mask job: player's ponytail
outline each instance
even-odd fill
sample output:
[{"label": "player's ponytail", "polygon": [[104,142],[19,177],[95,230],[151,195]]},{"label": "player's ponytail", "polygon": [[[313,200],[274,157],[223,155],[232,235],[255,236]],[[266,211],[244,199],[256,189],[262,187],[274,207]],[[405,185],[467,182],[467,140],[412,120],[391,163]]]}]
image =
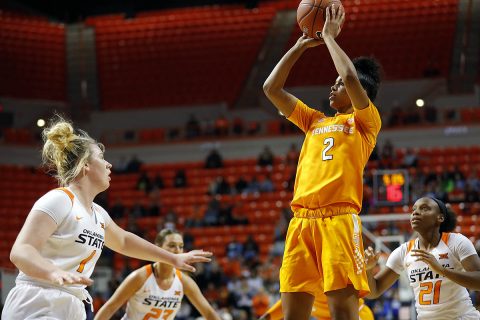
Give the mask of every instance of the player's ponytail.
[{"label": "player's ponytail", "polygon": [[48,171],[52,173],[58,181],[60,186],[66,186],[75,179],[83,167],[88,161],[91,154],[90,144],[97,144],[103,151],[103,146],[90,137],[84,130],[75,130],[71,122],[58,115],[52,120],[50,125],[43,130],[42,135],[44,142],[42,153],[43,164],[45,165]]},{"label": "player's ponytail", "polygon": [[369,98],[373,102],[377,95],[379,86],[381,81],[381,67],[379,63],[375,58],[371,57],[360,57],[353,59],[353,63],[357,72],[358,77],[362,86],[366,91]]}]

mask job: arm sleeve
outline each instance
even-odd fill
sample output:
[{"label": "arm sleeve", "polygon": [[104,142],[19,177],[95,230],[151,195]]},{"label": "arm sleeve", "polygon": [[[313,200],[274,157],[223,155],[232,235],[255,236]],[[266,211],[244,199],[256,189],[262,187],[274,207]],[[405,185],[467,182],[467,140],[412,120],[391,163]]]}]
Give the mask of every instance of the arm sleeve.
[{"label": "arm sleeve", "polygon": [[69,197],[64,191],[60,190],[51,190],[36,201],[31,210],[38,210],[43,212],[47,214],[54,220],[57,225],[60,225],[64,219],[70,212],[72,208],[72,201]]},{"label": "arm sleeve", "polygon": [[404,244],[394,250],[387,259],[386,266],[391,269],[395,272],[400,275],[403,272],[405,268],[404,269],[403,259],[405,255],[405,244]]},{"label": "arm sleeve", "polygon": [[105,222],[105,225],[106,227],[109,226],[112,220],[108,213],[104,208],[97,204],[95,204],[96,208],[101,216],[102,216]]},{"label": "arm sleeve", "polygon": [[470,240],[463,235],[461,234],[455,233],[457,234],[452,234],[450,235],[454,240],[452,244],[454,253],[456,254],[460,261],[462,261],[466,258],[472,255],[476,255],[477,253],[474,246]]},{"label": "arm sleeve", "polygon": [[299,98],[293,112],[287,119],[293,123],[298,127],[305,133],[308,131],[312,123],[316,119],[320,119],[326,116],[322,113],[305,105]]},{"label": "arm sleeve", "polygon": [[359,125],[362,131],[365,135],[366,141],[372,146],[376,145],[376,140],[379,132],[381,128],[381,118],[379,113],[377,109],[373,103],[370,100],[368,107],[364,109],[354,109],[354,118],[357,125]]}]

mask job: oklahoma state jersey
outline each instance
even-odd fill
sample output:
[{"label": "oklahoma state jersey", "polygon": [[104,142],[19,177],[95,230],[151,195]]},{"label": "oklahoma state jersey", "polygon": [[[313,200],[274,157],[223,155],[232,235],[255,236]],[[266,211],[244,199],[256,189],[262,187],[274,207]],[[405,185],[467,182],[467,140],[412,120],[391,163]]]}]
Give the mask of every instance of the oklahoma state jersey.
[{"label": "oklahoma state jersey", "polygon": [[[448,278],[436,273],[430,269],[429,265],[422,261],[416,261],[416,257],[411,256],[411,249],[415,248],[419,249],[419,240],[417,239],[403,244],[392,252],[387,261],[386,266],[399,274],[406,270],[410,285],[414,291],[416,302],[416,307],[418,315],[417,319],[434,319],[438,320],[457,319],[480,319],[480,313],[473,307],[472,302],[466,289]],[[477,254],[472,243],[465,236],[455,233],[443,233],[440,241],[438,245],[430,251],[444,268],[460,271],[465,271],[461,263],[461,261],[469,256]],[[464,317],[471,314],[474,317]]]},{"label": "oklahoma state jersey", "polygon": [[295,108],[288,119],[300,128],[306,135],[302,148],[298,164],[292,204],[292,210],[302,208],[315,209],[337,204],[351,206],[353,212],[359,212],[361,208],[363,188],[363,170],[376,143],[376,139],[381,127],[381,118],[376,108],[371,101],[366,109],[359,110],[355,109],[352,114],[338,114],[333,117],[327,117],[322,113],[307,106],[299,99]]},{"label": "oklahoma state jersey", "polygon": [[[74,194],[69,188],[61,188],[52,190],[40,198],[34,205],[32,210],[38,210],[43,212],[50,216],[57,225],[57,228],[39,251],[42,256],[64,271],[75,273],[90,277],[104,246],[105,229],[108,225],[111,219],[105,210],[97,204],[93,203],[92,208],[93,214],[89,213]],[[85,285],[73,284],[60,286],[61,289],[69,291],[77,296],[84,298],[84,291]],[[20,271],[16,282],[32,282],[50,286],[54,285],[38,279],[28,276]]]},{"label": "oklahoma state jersey", "polygon": [[175,270],[174,280],[170,288],[166,290],[162,290],[158,285],[154,274],[152,264],[151,264],[144,267],[144,271],[149,276],[143,285],[129,300],[127,304],[126,313],[122,319],[123,320],[141,320],[156,319],[173,320],[180,307],[184,293],[181,279],[182,275],[180,271]]}]

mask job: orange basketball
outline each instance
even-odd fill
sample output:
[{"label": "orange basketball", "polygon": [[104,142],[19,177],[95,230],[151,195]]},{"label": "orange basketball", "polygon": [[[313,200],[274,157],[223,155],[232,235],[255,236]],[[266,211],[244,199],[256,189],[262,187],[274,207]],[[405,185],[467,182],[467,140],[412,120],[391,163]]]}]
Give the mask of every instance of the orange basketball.
[{"label": "orange basketball", "polygon": [[326,17],[326,8],[334,4],[337,6],[341,6],[342,5],[340,0],[302,0],[299,5],[297,11],[297,21],[300,28],[302,32],[311,38],[321,39],[320,35],[321,35]]}]

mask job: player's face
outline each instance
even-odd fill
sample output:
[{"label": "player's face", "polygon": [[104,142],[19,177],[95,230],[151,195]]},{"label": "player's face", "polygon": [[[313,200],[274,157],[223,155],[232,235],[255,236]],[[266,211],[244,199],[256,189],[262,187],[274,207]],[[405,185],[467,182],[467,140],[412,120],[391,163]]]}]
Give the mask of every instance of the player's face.
[{"label": "player's face", "polygon": [[102,190],[103,191],[109,187],[110,183],[110,179],[111,169],[112,165],[104,159],[104,154],[98,145],[92,144],[90,147],[91,154],[88,163],[88,172],[91,177]]},{"label": "player's face", "polygon": [[181,235],[179,234],[171,234],[166,236],[164,241],[161,247],[166,250],[174,254],[183,253],[184,245],[183,239]]},{"label": "player's face", "polygon": [[430,230],[432,228],[439,226],[443,220],[436,202],[430,198],[424,197],[416,201],[412,208],[412,212],[410,218],[412,229],[418,232]]},{"label": "player's face", "polygon": [[331,91],[329,97],[330,106],[334,109],[341,113],[344,112],[351,107],[351,101],[349,97],[342,79],[338,77],[335,82],[335,84],[331,87]]}]

